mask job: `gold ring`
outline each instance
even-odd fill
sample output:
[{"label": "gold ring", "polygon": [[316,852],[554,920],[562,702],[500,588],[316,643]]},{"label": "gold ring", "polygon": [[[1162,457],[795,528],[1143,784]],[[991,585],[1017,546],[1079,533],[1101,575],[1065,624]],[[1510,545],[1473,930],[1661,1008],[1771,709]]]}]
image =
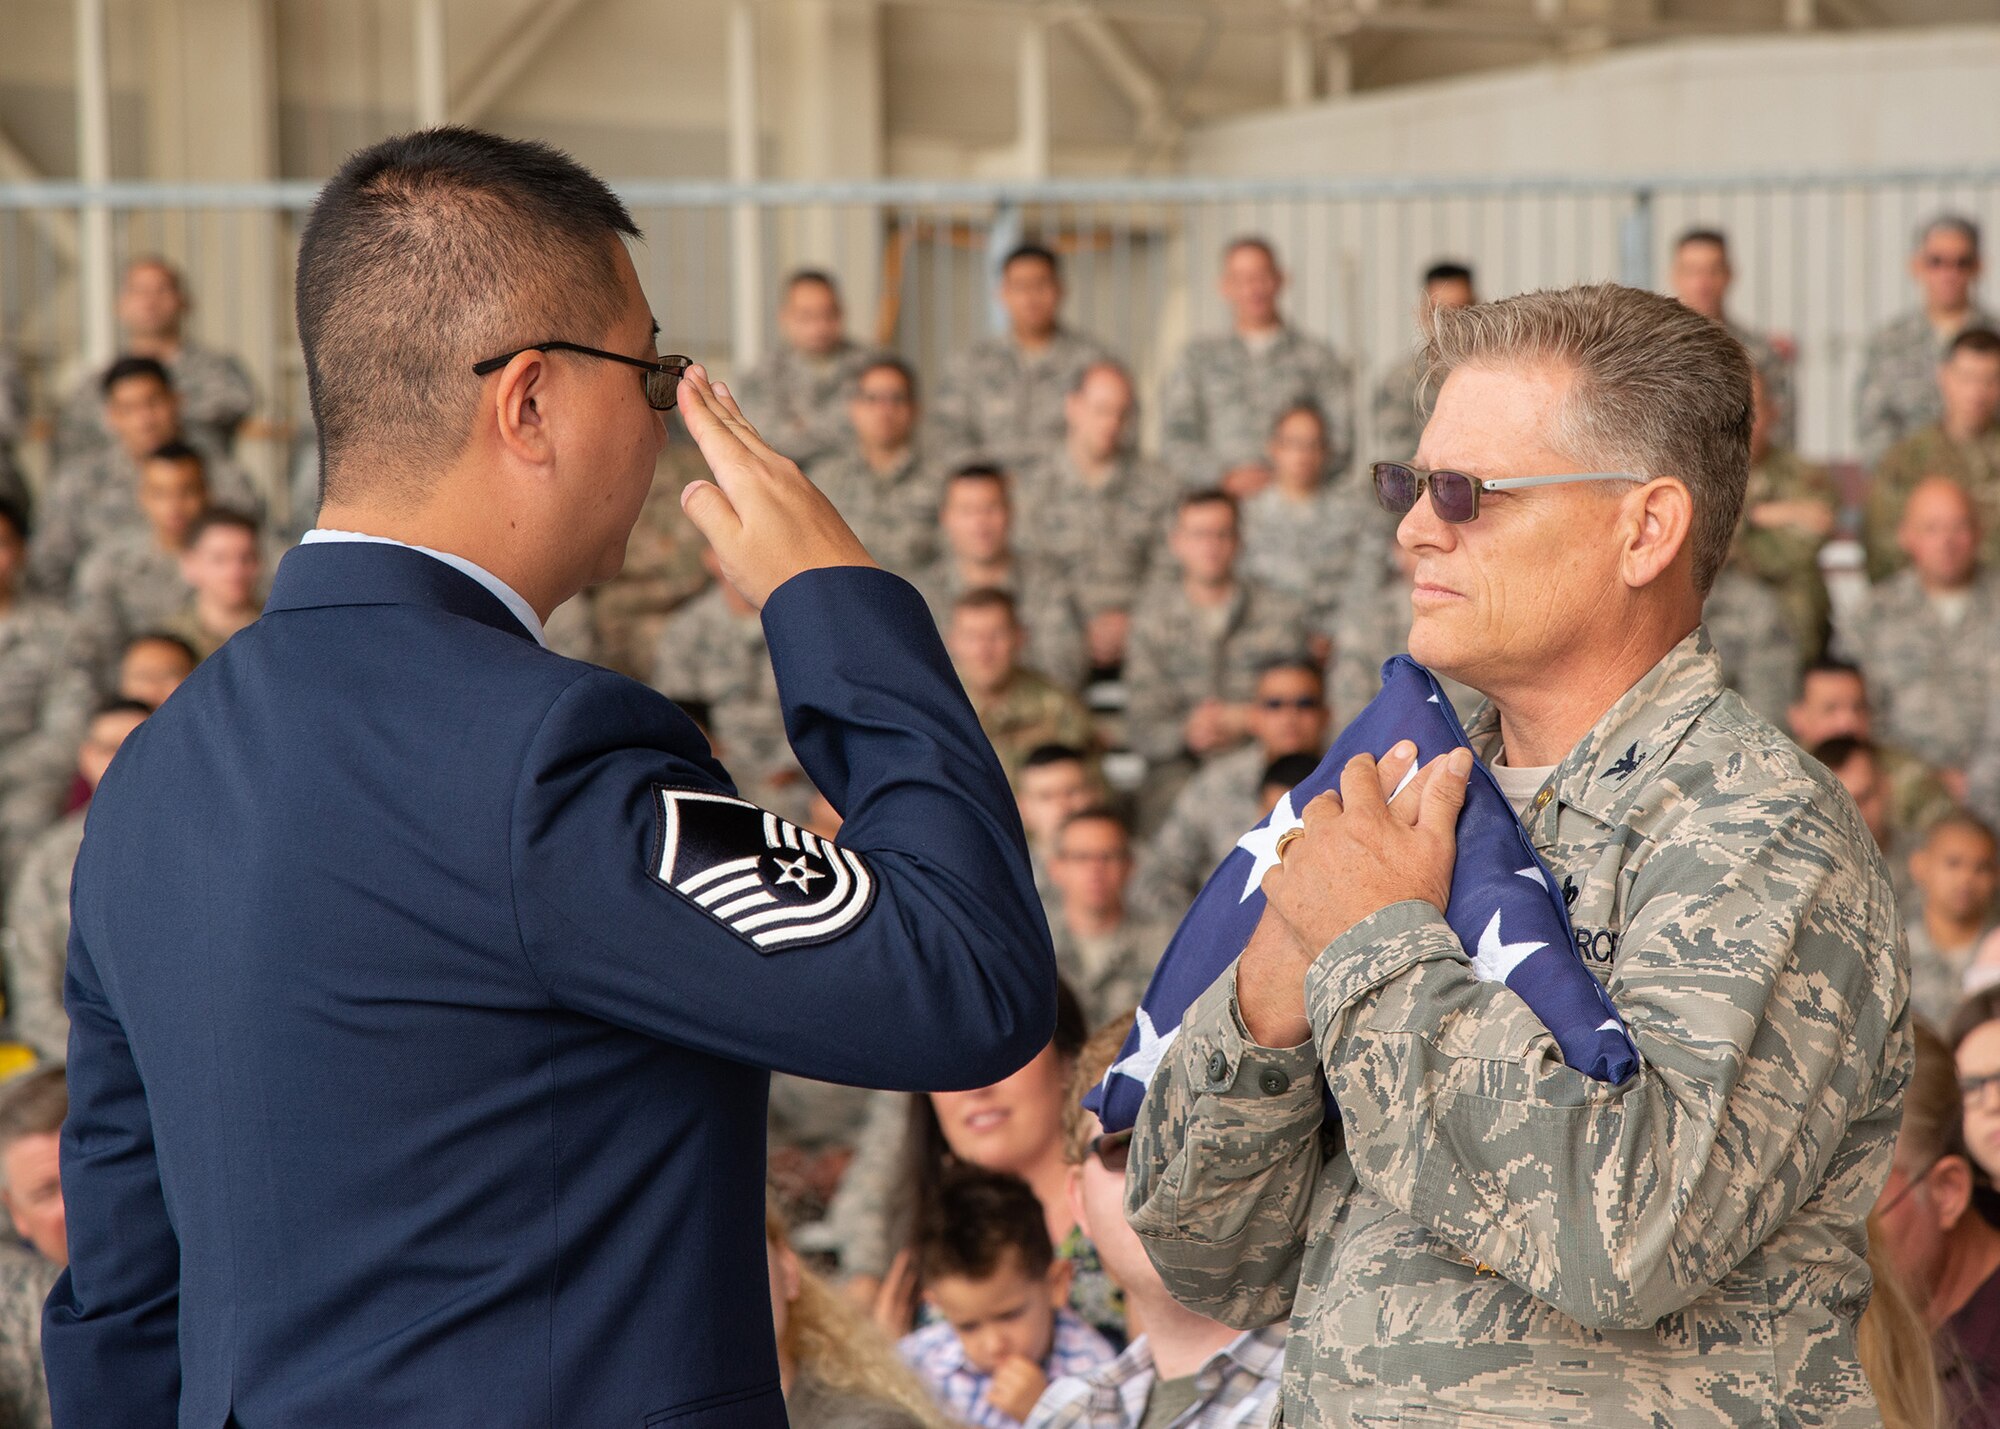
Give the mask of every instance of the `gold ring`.
[{"label": "gold ring", "polygon": [[1281,864],[1289,846],[1304,835],[1304,830],[1300,827],[1293,827],[1280,835],[1274,847],[1274,852],[1277,859]]}]

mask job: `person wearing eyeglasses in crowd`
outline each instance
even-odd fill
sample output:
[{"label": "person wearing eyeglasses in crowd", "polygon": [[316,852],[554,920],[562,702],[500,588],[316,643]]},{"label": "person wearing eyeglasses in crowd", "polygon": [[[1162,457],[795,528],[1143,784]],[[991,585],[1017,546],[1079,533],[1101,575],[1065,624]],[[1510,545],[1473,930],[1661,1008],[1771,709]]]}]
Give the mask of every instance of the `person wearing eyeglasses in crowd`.
[{"label": "person wearing eyeglasses in crowd", "polygon": [[[1263,881],[1268,908],[1234,967],[1192,1004],[1162,1056],[1135,1125],[1125,1207],[1170,1290],[1190,1309],[1237,1326],[1291,1321],[1281,1418],[1287,1429],[1383,1422],[1583,1422],[1615,1429],[1725,1429],[1745,1413],[1845,1429],[1880,1423],[1854,1341],[1869,1290],[1864,1223],[1887,1175],[1911,1053],[1902,935],[1886,870],[1857,811],[1832,777],[1726,688],[1701,622],[1702,597],[1728,554],[1746,484],[1752,404],[1748,358],[1722,327],[1662,295],[1597,284],[1431,314],[1427,354],[1441,385],[1414,462],[1377,463],[1374,488],[1416,560],[1409,653],[1485,694],[1462,747],[1416,771],[1408,742],[1351,761]],[[1641,1054],[1637,1071],[1610,1086],[1565,1065],[1550,1030],[1501,982],[1481,979],[1444,915],[1457,855],[1454,832],[1475,755],[1486,761],[1568,904],[1579,954],[1605,987]],[[1529,953],[1495,917],[1478,949],[1488,966]]]},{"label": "person wearing eyeglasses in crowd", "polygon": [[1940,417],[1941,401],[1936,379],[1937,368],[1953,339],[1971,329],[2000,329],[2000,322],[1972,296],[1982,269],[1981,237],[1978,225],[1964,216],[1946,213],[1933,217],[1919,230],[1909,266],[1922,298],[1918,308],[1886,323],[1870,336],[1865,350],[1855,407],[1856,435],[1860,456],[1873,465],[1898,441]]},{"label": "person wearing eyeglasses in crowd", "polygon": [[[43,1341],[56,1429],[107,1424],[609,1424],[782,1429],[787,1422],[763,1266],[767,1071],[916,1090],[1004,1080],[1048,1043],[1057,981],[1011,795],[915,590],[884,572],[796,465],[772,452],[702,367],[657,354],[658,330],[624,242],[638,230],[603,181],[549,146],[443,127],[389,139],[351,156],[317,198],[299,242],[298,322],[323,458],[320,524],[281,564],[263,618],[206,660],[125,746],[95,797],[75,876],[67,987],[71,1108],[62,1150],[71,1264],[49,1301]],[[643,684],[544,650],[542,624],[565,599],[618,571],[677,407],[710,469],[681,499],[736,590],[761,609],[800,764],[846,817],[837,846],[738,797],[691,718]]]}]

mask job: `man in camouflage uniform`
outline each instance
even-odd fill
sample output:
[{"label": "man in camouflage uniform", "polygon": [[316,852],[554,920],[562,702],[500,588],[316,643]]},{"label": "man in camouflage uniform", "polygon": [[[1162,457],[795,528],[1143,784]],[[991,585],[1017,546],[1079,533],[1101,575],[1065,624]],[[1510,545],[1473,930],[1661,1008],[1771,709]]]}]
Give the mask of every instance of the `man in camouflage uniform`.
[{"label": "man in camouflage uniform", "polygon": [[777,318],[782,342],[734,383],[740,407],[771,446],[804,467],[846,446],[851,438],[846,406],[867,355],[844,332],[841,300],[831,275],[817,270],[801,270],[788,277]]},{"label": "man in camouflage uniform", "polygon": [[1920,480],[1903,510],[1899,541],[1911,564],[1872,590],[1844,639],[1852,656],[1865,673],[1880,733],[1940,770],[1949,789],[1965,798],[1967,771],[1988,741],[1985,731],[1991,692],[2000,689],[2000,576],[1980,566],[1978,520],[1968,494],[1946,478]]},{"label": "man in camouflage uniform", "polygon": [[[1374,394],[1372,406],[1375,447],[1386,459],[1408,460],[1417,449],[1424,420],[1422,401],[1425,371],[1420,352],[1390,362]],[[1456,262],[1439,262],[1424,273],[1419,311],[1419,327],[1425,314],[1437,307],[1462,307],[1477,301],[1472,269]]]},{"label": "man in camouflage uniform", "polygon": [[1302,605],[1238,575],[1240,543],[1236,502],[1218,491],[1192,493],[1181,501],[1168,545],[1178,569],[1178,579],[1154,582],[1133,621],[1124,673],[1128,694],[1129,745],[1155,766],[1213,756],[1239,743],[1247,732],[1249,707],[1259,670],[1276,659],[1298,657],[1307,647],[1308,622]]},{"label": "man in camouflage uniform", "polygon": [[[1725,688],[1699,621],[1702,588],[1725,559],[1747,468],[1748,362],[1720,328],[1659,295],[1606,286],[1524,296],[1440,318],[1431,340],[1446,377],[1419,456],[1424,467],[1526,474],[1664,469],[1673,476],[1512,490],[1454,526],[1421,494],[1398,534],[1420,556],[1412,651],[1426,663],[1475,678],[1491,697],[1459,749],[1387,805],[1413,754],[1354,762],[1262,884],[1270,907],[1236,966],[1196,1002],[1162,1055],[1133,1138],[1126,1209],[1172,1291],[1193,1309],[1238,1326],[1292,1320],[1279,1420],[1285,1427],[1542,1422],[1713,1429],[1755,1421],[1845,1427],[1880,1423],[1853,1337],[1870,1290],[1865,1222],[1886,1178],[1911,1059],[1906,970],[1889,880],[1854,807],[1829,777]],[[1513,991],[1477,976],[1444,917],[1471,751],[1506,770],[1529,835],[1568,899],[1580,956],[1605,983],[1642,1055],[1638,1071],[1614,1087],[1565,1067],[1549,1032]],[[1662,411],[1688,418],[1661,449],[1635,437],[1582,463],[1557,445],[1564,398],[1600,403],[1596,430],[1658,432]]]},{"label": "man in camouflage uniform", "polygon": [[1088,751],[1096,746],[1089,714],[1074,694],[1019,661],[1025,638],[1013,597],[1001,591],[981,588],[958,598],[945,629],[945,643],[983,730],[992,743],[1011,784],[1016,784],[1024,759],[1040,746],[1055,744]]},{"label": "man in camouflage uniform", "polygon": [[1065,398],[1085,369],[1108,356],[1098,342],[1062,327],[1059,316],[1063,295],[1059,262],[1054,252],[1037,244],[1022,244],[1004,259],[998,293],[1010,327],[1005,335],[980,338],[947,362],[932,413],[932,435],[947,467],[985,460],[1012,472],[1023,471],[1063,443]]},{"label": "man in camouflage uniform", "polygon": [[1139,917],[1127,897],[1134,866],[1129,831],[1112,811],[1098,805],[1068,817],[1058,835],[1050,869],[1061,895],[1059,915],[1049,921],[1058,967],[1093,1024],[1136,1006],[1175,929],[1174,922]]},{"label": "man in camouflage uniform", "polygon": [[1952,340],[1969,329],[1994,329],[1996,319],[1975,302],[1972,295],[1982,265],[1978,227],[1962,217],[1947,215],[1933,219],[1920,233],[1910,267],[1922,293],[1922,306],[1877,330],[1867,342],[1856,400],[1857,441],[1862,460],[1874,464],[1897,442],[1942,415],[1935,372]]},{"label": "man in camouflage uniform", "polygon": [[1704,605],[1703,620],[1716,651],[1724,685],[1740,694],[1751,709],[1776,725],[1781,722],[1796,690],[1803,663],[1798,645],[1777,596],[1738,566],[1728,565],[1718,572]]},{"label": "man in camouflage uniform", "polygon": [[1968,492],[1980,517],[1984,538],[1983,556],[1989,564],[2000,564],[2000,335],[1974,328],[1953,339],[1935,377],[1943,412],[1937,421],[1916,431],[1892,447],[1875,469],[1868,498],[1864,535],[1870,579],[1883,580],[1905,564],[1897,535],[1904,505],[1916,485],[1926,477],[1948,477]]},{"label": "man in camouflage uniform", "polygon": [[936,557],[940,484],[934,467],[926,462],[919,439],[916,385],[913,372],[897,358],[879,356],[865,362],[849,394],[848,414],[853,438],[843,449],[818,461],[809,473],[880,564],[903,575],[920,569]]},{"label": "man in camouflage uniform", "polygon": [[[51,475],[38,510],[29,570],[37,590],[60,597],[68,595],[77,565],[92,547],[118,531],[144,532],[147,524],[138,502],[140,464],[149,454],[184,436],[178,394],[166,369],[152,358],[120,358],[105,372],[101,401],[105,421],[114,438],[58,465]],[[262,509],[250,479],[240,468],[209,450],[202,450],[208,490],[215,501],[256,516]]]},{"label": "man in camouflage uniform", "polygon": [[0,888],[10,879],[28,843],[57,817],[68,788],[76,750],[91,703],[91,689],[71,618],[55,603],[20,594],[20,577],[25,565],[27,525],[21,511],[0,501]]},{"label": "man in camouflage uniform", "polygon": [[1026,640],[1023,661],[1069,689],[1080,689],[1089,670],[1081,605],[1064,566],[1045,558],[1017,553],[1012,540],[1012,506],[1009,477],[995,466],[977,464],[959,469],[948,478],[938,519],[945,549],[934,563],[911,577],[942,629],[947,624],[958,597],[973,589],[1000,589],[1014,597]]},{"label": "man in camouflage uniform", "polygon": [[1875,739],[1872,714],[1865,677],[1859,667],[1842,660],[1824,658],[1806,665],[1796,698],[1787,711],[1786,728],[1801,748],[1809,751],[1835,738],[1854,738],[1870,742],[1887,786],[1885,808],[1886,825],[1898,845],[1909,846],[1937,820],[1956,806],[1935,769],[1907,750]]},{"label": "man in camouflage uniform", "polygon": [[1814,661],[1825,651],[1831,603],[1819,563],[1819,553],[1837,523],[1838,497],[1825,470],[1802,460],[1790,447],[1773,444],[1773,411],[1762,376],[1753,371],[1753,390],[1756,400],[1751,443],[1751,465],[1732,563],[1765,584],[1778,598],[1803,660]]},{"label": "man in camouflage uniform", "polygon": [[1686,306],[1720,324],[1744,346],[1765,393],[1771,442],[1788,448],[1795,442],[1796,418],[1793,375],[1795,348],[1790,339],[1770,336],[1737,323],[1727,312],[1726,299],[1733,277],[1725,235],[1720,230],[1700,228],[1685,231],[1675,242],[1668,278],[1675,297]]},{"label": "man in camouflage uniform", "polygon": [[723,577],[713,552],[704,550],[703,563],[710,573],[711,586],[668,617],[660,632],[648,683],[677,702],[699,703],[708,709],[708,733],[749,799],[795,820],[804,817],[806,785],[786,738],[776,682],[758,609],[743,599]]},{"label": "man in camouflage uniform", "polygon": [[1277,306],[1284,279],[1271,246],[1262,238],[1246,237],[1232,242],[1223,255],[1220,289],[1234,321],[1230,334],[1191,340],[1162,387],[1162,457],[1187,489],[1220,486],[1241,499],[1269,484],[1266,446],[1278,415],[1298,403],[1311,402],[1325,415],[1329,470],[1337,477],[1346,471],[1352,452],[1352,379],[1348,368],[1328,344],[1286,325]]},{"label": "man in camouflage uniform", "polygon": [[189,529],[209,502],[202,455],[184,442],[170,442],[141,461],[138,503],[145,517],[145,529],[115,532],[96,544],[78,565],[70,602],[92,675],[100,689],[110,689],[118,660],[131,637],[165,626],[181,614],[192,594],[181,569]]},{"label": "man in camouflage uniform", "polygon": [[[255,403],[255,389],[239,360],[186,339],[183,329],[189,305],[179,272],[159,257],[141,257],[127,265],[116,302],[121,333],[120,355],[149,357],[161,363],[181,401],[181,419],[189,438],[218,456],[232,453],[237,431]],[[103,407],[103,372],[90,374],[74,388],[60,410],[54,449],[59,463],[117,443]]]},{"label": "man in camouflage uniform", "polygon": [[48,1429],[51,1413],[41,1351],[42,1307],[68,1259],[58,1152],[60,1131],[68,1109],[63,1067],[47,1066],[20,1073],[0,1087],[0,1191],[20,1243],[0,1249],[0,1423],[15,1429]]},{"label": "man in camouflage uniform", "polygon": [[[1379,555],[1358,564],[1340,602],[1334,631],[1328,697],[1339,726],[1351,721],[1381,691],[1381,666],[1393,656],[1408,653],[1407,643],[1412,621],[1413,555],[1391,539]],[[1484,697],[1443,672],[1432,670],[1460,718],[1468,719]]]},{"label": "man in camouflage uniform", "polygon": [[1130,378],[1118,364],[1103,360],[1084,368],[1064,402],[1065,431],[1061,446],[1016,476],[1016,544],[1025,555],[1066,569],[1075,588],[1085,622],[1089,661],[1096,668],[1115,668],[1123,661],[1133,609],[1163,541],[1176,496],[1165,473],[1127,448],[1135,400]]},{"label": "man in camouflage uniform", "polygon": [[[78,809],[42,833],[27,849],[5,905],[4,925],[0,925],[0,960],[4,960],[7,1017],[17,1038],[46,1060],[59,1061],[65,1057],[69,1028],[63,993],[70,922],[70,888],[74,864],[83,839],[86,809]],[[93,792],[125,739],[151,713],[145,705],[121,700],[102,706],[89,721],[74,767]]]},{"label": "man in camouflage uniform", "polygon": [[1313,664],[1293,658],[1273,662],[1259,672],[1247,719],[1249,743],[1208,761],[1176,795],[1160,827],[1147,844],[1134,889],[1135,902],[1160,915],[1179,919],[1222,860],[1261,818],[1260,791],[1266,769],[1276,760],[1293,754],[1322,755],[1328,742],[1329,716],[1321,673]]}]

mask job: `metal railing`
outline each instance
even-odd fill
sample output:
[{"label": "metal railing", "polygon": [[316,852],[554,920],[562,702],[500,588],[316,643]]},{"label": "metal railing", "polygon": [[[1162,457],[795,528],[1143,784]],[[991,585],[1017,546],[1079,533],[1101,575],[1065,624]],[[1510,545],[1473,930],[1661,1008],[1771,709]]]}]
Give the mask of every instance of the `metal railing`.
[{"label": "metal railing", "polygon": [[[1716,176],[1477,178],[1454,180],[1094,180],[1023,184],[880,182],[837,184],[628,183],[618,186],[648,235],[636,258],[669,343],[728,372],[767,341],[781,274],[797,265],[827,268],[842,281],[855,334],[905,353],[928,376],[972,336],[994,328],[993,279],[998,256],[1024,237],[1046,242],[1066,257],[1067,321],[1124,354],[1149,395],[1187,337],[1226,323],[1214,280],[1219,249],[1237,233],[1264,234],[1289,270],[1286,310],[1296,324],[1329,337],[1354,363],[1363,452],[1368,451],[1368,396],[1385,368],[1408,357],[1420,271],[1446,257],[1474,266],[1483,296],[1603,279],[1660,287],[1672,238],[1688,226],[1716,226],[1729,234],[1737,278],[1730,305],[1739,322],[1789,336],[1796,345],[1798,444],[1811,456],[1840,459],[1853,451],[1851,401],[1868,332],[1916,300],[1905,262],[1917,224],[1942,209],[2000,224],[2000,168],[1958,171]],[[0,185],[0,339],[25,362],[37,411],[46,414],[85,366],[87,298],[131,255],[160,252],[189,273],[195,336],[246,358],[264,396],[245,454],[274,483],[305,414],[289,292],[296,235],[314,185],[182,186],[123,183]]]}]

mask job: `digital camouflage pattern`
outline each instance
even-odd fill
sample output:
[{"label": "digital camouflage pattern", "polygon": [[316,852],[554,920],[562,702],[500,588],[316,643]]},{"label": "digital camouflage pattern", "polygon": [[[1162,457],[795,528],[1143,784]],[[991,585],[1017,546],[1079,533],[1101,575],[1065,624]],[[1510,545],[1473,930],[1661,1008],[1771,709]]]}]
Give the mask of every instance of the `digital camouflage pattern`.
[{"label": "digital camouflage pattern", "polygon": [[0,1248],[0,1424],[10,1429],[49,1429],[51,1412],[41,1349],[42,1308],[63,1268],[25,1247]]},{"label": "digital camouflage pattern", "polygon": [[19,597],[0,617],[0,888],[12,875],[29,842],[57,817],[75,771],[77,751],[94,701],[91,683],[83,669],[72,621],[61,608],[47,601]]},{"label": "digital camouflage pattern", "polygon": [[1059,973],[1077,997],[1091,1026],[1136,1008],[1175,929],[1174,922],[1127,916],[1116,930],[1105,935],[1081,938],[1060,917],[1049,920]]},{"label": "digital camouflage pattern", "polygon": [[[163,362],[179,401],[183,431],[190,441],[224,455],[233,451],[236,432],[257,401],[255,387],[243,365],[233,356],[184,340],[175,356]],[[102,371],[94,371],[74,387],[59,409],[54,453],[58,462],[116,444],[103,418]]]},{"label": "digital camouflage pattern", "polygon": [[1910,971],[1910,1002],[1913,1013],[1927,1021],[1934,1030],[1943,1031],[1963,995],[1965,974],[1986,931],[1962,947],[1947,949],[1940,946],[1931,936],[1921,915],[1913,912],[1905,929]]},{"label": "digital camouflage pattern", "polygon": [[74,865],[84,835],[85,810],[77,810],[43,832],[26,851],[5,905],[4,928],[0,928],[0,958],[4,958],[6,1013],[15,1036],[46,1060],[61,1061],[66,1055],[69,1027],[63,996],[70,918],[70,888]]},{"label": "digital camouflage pattern", "polygon": [[1011,785],[1017,780],[1024,760],[1034,749],[1044,744],[1062,744],[1089,752],[1097,747],[1090,715],[1077,696],[1034,669],[1018,667],[1003,690],[990,695],[967,691],[979,724],[993,746]]},{"label": "digital camouflage pattern", "polygon": [[[1714,1429],[1751,1423],[1870,1427],[1881,1422],[1853,1343],[1870,1290],[1864,1222],[1887,1176],[1912,1054],[1904,946],[1886,870],[1851,802],[1829,775],[1722,686],[1713,650],[1696,631],[1629,690],[1563,760],[1526,818],[1536,848],[1561,882],[1583,959],[1606,983],[1644,1057],[1640,1072],[1619,1087],[1593,1082],[1564,1066],[1550,1033],[1504,985],[1478,981],[1437,908],[1411,900],[1382,909],[1328,946],[1306,979],[1313,1041],[1288,1051],[1256,1048],[1242,1031],[1229,975],[1198,1001],[1153,1078],[1133,1143],[1126,1208],[1175,1295],[1199,1311],[1240,1327],[1291,1319],[1280,1422],[1285,1426],[1550,1423]],[[1475,750],[1495,753],[1498,717],[1486,707],[1469,728]],[[1322,1066],[1345,1120],[1322,1125]]]},{"label": "digital camouflage pattern", "polygon": [[971,461],[990,461],[1015,474],[1061,447],[1066,433],[1065,399],[1085,370],[1097,362],[1109,360],[1109,353],[1097,341],[1060,327],[1041,350],[1029,354],[1007,335],[980,338],[948,361],[929,410],[930,435],[947,471]]},{"label": "digital camouflage pattern", "polygon": [[1981,527],[1981,554],[1988,565],[2000,568],[2000,427],[1992,428],[1973,441],[1961,442],[1948,437],[1940,425],[1930,424],[1900,441],[1884,456],[1874,472],[1865,509],[1863,536],[1870,578],[1879,582],[1908,563],[1897,542],[1897,530],[1910,493],[1926,476],[1945,476],[1960,485],[1970,496]]},{"label": "digital camouflage pattern", "polygon": [[906,576],[935,560],[940,544],[938,515],[944,483],[937,468],[927,463],[915,445],[889,471],[878,471],[852,445],[815,463],[808,474],[846,520],[872,556],[884,567]]},{"label": "digital camouflage pattern", "polygon": [[1961,617],[1948,625],[1911,571],[1901,572],[1872,589],[1843,638],[1865,676],[1876,736],[1899,745],[1937,768],[1966,770],[1987,742],[1989,704],[2000,687],[2000,576],[1982,571],[1968,591],[1970,599]]},{"label": "digital camouflage pattern", "polygon": [[1309,501],[1294,501],[1270,486],[1240,503],[1241,569],[1246,576],[1303,604],[1313,634],[1330,636],[1337,623],[1339,602],[1360,563],[1380,560],[1380,551],[1393,537],[1396,519],[1380,507],[1372,492],[1346,482],[1324,486]]},{"label": "digital camouflage pattern", "polygon": [[110,689],[115,682],[116,666],[125,643],[137,634],[163,627],[179,615],[193,594],[182,576],[179,552],[162,550],[149,530],[127,530],[108,536],[88,553],[77,566],[70,601],[83,658],[100,689]]},{"label": "digital camouflage pattern", "polygon": [[[671,699],[705,701],[710,705],[709,732],[721,759],[746,797],[760,803],[772,803],[773,784],[802,780],[786,737],[776,681],[759,612],[734,609],[720,586],[712,586],[670,616],[660,631],[649,683]],[[805,811],[788,799],[778,812],[800,816]]]},{"label": "digital camouflage pattern", "polygon": [[700,557],[706,545],[680,508],[679,496],[691,480],[708,478],[708,469],[675,415],[669,414],[670,441],[657,466],[654,480],[627,545],[624,566],[616,576],[588,592],[594,633],[593,650],[595,661],[641,681],[650,678],[661,628],[670,613],[705,588],[709,581]]},{"label": "digital camouflage pattern", "polygon": [[1241,839],[1263,816],[1257,802],[1261,777],[1270,761],[1262,747],[1253,743],[1215,756],[1206,762],[1175,795],[1159,828],[1144,844],[1132,888],[1133,902],[1160,916],[1178,921],[1186,912],[1204,883]]},{"label": "digital camouflage pattern", "polygon": [[904,1174],[912,1094],[887,1091],[869,1092],[862,1128],[855,1142],[855,1152],[822,1226],[814,1228],[817,1241],[835,1254],[842,1274],[880,1278],[887,1272],[898,1247],[895,1243],[898,1220],[907,1216],[910,1187]]},{"label": "digital camouflage pattern", "polygon": [[1942,400],[1937,381],[1937,370],[1951,341],[1968,328],[1995,329],[1995,318],[1974,304],[1961,326],[1940,336],[1923,310],[1913,311],[1891,321],[1871,335],[1866,346],[1857,390],[1855,415],[1857,445],[1863,461],[1875,463],[1897,442],[1942,416]]},{"label": "digital camouflage pattern", "polygon": [[1259,670],[1273,660],[1298,658],[1305,652],[1310,628],[1303,605],[1246,579],[1238,579],[1219,622],[1214,612],[1195,608],[1179,580],[1159,580],[1150,585],[1134,613],[1123,674],[1128,693],[1127,726],[1129,746],[1155,763],[1176,759],[1185,752],[1184,725],[1196,706],[1209,698],[1237,704],[1251,699]]},{"label": "digital camouflage pattern", "polygon": [[1764,503],[1809,502],[1824,509],[1830,517],[1838,513],[1839,498],[1826,469],[1804,461],[1790,448],[1773,446],[1750,469],[1743,509],[1732,554],[1734,562],[1769,587],[1778,598],[1803,660],[1809,663],[1823,653],[1830,614],[1830,601],[1818,557],[1826,538],[1794,525],[1754,524],[1749,513]]},{"label": "digital camouflage pattern", "polygon": [[[1079,690],[1089,672],[1082,607],[1064,567],[1039,557],[1015,556],[1004,579],[983,583],[989,588],[1000,589],[1014,597],[1020,623],[1028,640],[1021,661],[1068,689]],[[960,563],[948,552],[910,579],[924,598],[941,631],[948,627],[955,601],[974,587],[966,581]]]},{"label": "digital camouflage pattern", "polygon": [[1267,448],[1275,423],[1285,410],[1307,401],[1318,407],[1326,423],[1327,467],[1337,477],[1347,470],[1353,447],[1352,376],[1345,362],[1324,342],[1286,326],[1267,349],[1254,353],[1238,334],[1191,339],[1160,392],[1162,458],[1186,488],[1214,487],[1228,470],[1241,465],[1267,463]]},{"label": "digital camouflage pattern", "polygon": [[1410,461],[1415,457],[1427,417],[1420,406],[1427,367],[1421,356],[1401,359],[1387,368],[1372,397],[1371,409],[1377,460]]},{"label": "digital camouflage pattern", "polygon": [[1723,567],[1703,605],[1703,620],[1720,661],[1724,683],[1741,694],[1752,709],[1772,723],[1782,725],[1788,707],[1796,696],[1802,666],[1800,648],[1777,595],[1747,572],[1732,565]]},{"label": "digital camouflage pattern", "polygon": [[741,409],[767,444],[803,467],[850,444],[853,436],[846,409],[851,391],[869,357],[866,350],[845,340],[823,358],[812,358],[781,342],[731,385]]},{"label": "digital camouflage pattern", "polygon": [[[29,551],[28,571],[34,589],[61,598],[69,594],[77,567],[92,548],[119,533],[147,531],[148,527],[138,502],[139,467],[121,445],[99,446],[55,468],[42,494]],[[210,500],[261,519],[263,504],[249,476],[239,466],[206,450],[203,463]]]},{"label": "digital camouflage pattern", "polygon": [[1065,450],[1059,448],[1016,474],[1013,499],[1014,541],[1017,550],[1065,569],[1074,586],[1086,620],[1109,610],[1131,611],[1156,562],[1165,562],[1164,542],[1179,496],[1164,472],[1136,455],[1123,455],[1101,485],[1087,483]]}]

